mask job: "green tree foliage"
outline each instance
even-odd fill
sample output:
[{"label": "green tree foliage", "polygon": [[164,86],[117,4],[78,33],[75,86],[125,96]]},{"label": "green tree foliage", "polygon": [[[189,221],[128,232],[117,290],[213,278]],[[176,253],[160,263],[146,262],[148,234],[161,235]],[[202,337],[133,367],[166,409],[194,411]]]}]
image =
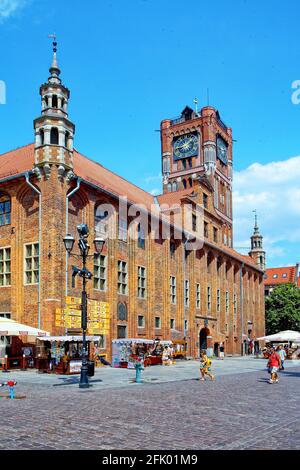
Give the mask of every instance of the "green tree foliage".
[{"label": "green tree foliage", "polygon": [[300,289],[293,284],[288,283],[279,286],[274,289],[270,296],[265,299],[266,313],[266,334],[273,334],[285,330],[293,330],[300,331]]}]

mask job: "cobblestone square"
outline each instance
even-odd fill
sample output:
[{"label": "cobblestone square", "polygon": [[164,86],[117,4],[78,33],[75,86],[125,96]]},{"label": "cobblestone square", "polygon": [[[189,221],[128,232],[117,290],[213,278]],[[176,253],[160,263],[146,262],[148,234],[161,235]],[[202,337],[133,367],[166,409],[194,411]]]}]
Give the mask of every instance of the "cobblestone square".
[{"label": "cobblestone square", "polygon": [[[32,372],[19,372],[0,375],[0,381],[7,380],[8,375],[17,379],[16,396],[27,396],[19,400],[0,399],[1,424],[0,429],[0,449],[120,449],[124,450],[145,449],[163,450],[248,449],[300,449],[300,416],[299,399],[300,367],[296,361],[288,363],[285,371],[280,374],[280,383],[270,385],[265,367],[267,361],[241,358],[228,358],[224,361],[214,361],[215,383],[207,380],[204,384],[198,380],[198,365],[196,361],[183,362],[171,367],[155,366],[144,370],[144,384],[133,384],[134,371],[105,368],[98,370],[91,382],[92,388],[82,391],[78,387],[78,376],[60,377]],[[2,387],[1,397],[7,394]]]}]

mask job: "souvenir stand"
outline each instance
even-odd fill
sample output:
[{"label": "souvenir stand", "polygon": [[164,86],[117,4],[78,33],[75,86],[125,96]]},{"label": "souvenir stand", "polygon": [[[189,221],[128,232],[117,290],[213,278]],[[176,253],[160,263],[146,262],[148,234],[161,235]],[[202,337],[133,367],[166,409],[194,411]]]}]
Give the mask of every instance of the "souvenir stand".
[{"label": "souvenir stand", "polygon": [[[37,337],[37,364],[39,371],[60,374],[79,374],[81,370],[82,360],[81,356],[82,350],[82,336],[51,336],[47,337]],[[100,339],[100,336],[86,336],[87,346],[87,356],[89,359],[91,348],[92,343],[97,344]]]},{"label": "souvenir stand", "polygon": [[139,339],[141,338],[135,339],[123,338],[121,339],[117,339],[112,341],[112,366],[116,368],[134,368],[135,361],[139,358],[142,358],[146,367],[146,359],[151,353],[151,352],[155,347],[155,340]]}]

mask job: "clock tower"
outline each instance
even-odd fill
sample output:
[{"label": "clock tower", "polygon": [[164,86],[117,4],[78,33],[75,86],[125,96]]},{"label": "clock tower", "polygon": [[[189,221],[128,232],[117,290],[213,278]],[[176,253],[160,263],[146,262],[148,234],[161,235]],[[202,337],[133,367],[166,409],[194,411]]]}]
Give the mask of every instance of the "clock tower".
[{"label": "clock tower", "polygon": [[179,117],[172,120],[168,119],[161,121],[161,141],[163,188],[164,193],[186,190],[193,188],[198,193],[204,192],[204,199],[211,198],[210,208],[220,220],[222,228],[223,240],[225,245],[232,246],[232,130],[221,120],[219,112],[213,107],[209,106],[203,107],[199,112],[186,106]]}]

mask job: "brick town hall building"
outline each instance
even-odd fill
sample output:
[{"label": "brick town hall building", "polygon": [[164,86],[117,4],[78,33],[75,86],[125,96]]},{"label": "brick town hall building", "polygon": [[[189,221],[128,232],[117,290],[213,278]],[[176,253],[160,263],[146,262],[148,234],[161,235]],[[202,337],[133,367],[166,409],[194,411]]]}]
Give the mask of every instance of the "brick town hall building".
[{"label": "brick town hall building", "polygon": [[[86,223],[90,230],[89,243],[92,248],[95,233],[105,234],[112,225],[116,230],[116,237],[108,236],[101,255],[89,256],[88,269],[95,275],[88,283],[88,297],[92,299],[110,303],[110,333],[103,338],[103,351],[110,357],[112,340],[121,337],[170,340],[175,339],[186,339],[188,356],[198,356],[200,347],[214,348],[223,341],[227,354],[241,354],[242,344],[249,335],[261,337],[264,333],[264,284],[265,254],[262,247],[262,238],[256,226],[252,239],[252,249],[247,257],[232,249],[232,131],[221,120],[217,110],[208,105],[198,112],[186,107],[178,119],[161,121],[163,193],[156,198],[78,152],[73,146],[75,127],[68,117],[70,91],[62,84],[55,49],[49,79],[40,88],[42,108],[40,116],[34,120],[35,142],[0,155],[0,315],[49,331],[53,334],[65,334],[65,330],[55,325],[55,309],[65,307],[66,296],[81,297],[81,278],[72,288],[72,266],[81,262],[67,257],[63,239],[67,232],[76,236],[77,224]],[[138,238],[128,237],[128,228],[133,216],[119,214],[119,196],[126,196],[129,206],[140,204],[149,211],[154,207],[155,218],[159,226],[159,234],[156,238],[150,237],[150,214],[145,228],[137,225]],[[175,204],[181,216],[187,207],[192,208],[192,224],[190,232],[181,231],[181,240],[174,236],[176,229],[175,215],[166,208]],[[187,250],[186,239],[200,234],[197,208],[202,210],[203,244],[197,249]],[[169,215],[171,236],[163,237],[161,219]],[[103,209],[103,203],[116,209],[113,215]]]}]

